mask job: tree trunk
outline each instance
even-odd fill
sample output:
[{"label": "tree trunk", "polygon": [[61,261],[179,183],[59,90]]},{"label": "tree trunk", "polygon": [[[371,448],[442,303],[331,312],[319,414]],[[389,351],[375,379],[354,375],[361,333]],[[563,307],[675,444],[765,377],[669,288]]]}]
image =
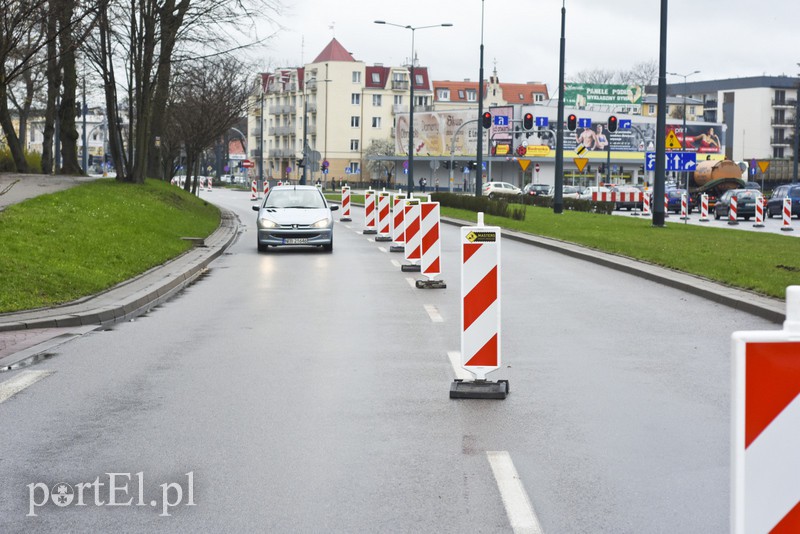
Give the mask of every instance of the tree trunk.
[{"label": "tree trunk", "polygon": [[71,175],[81,175],[83,172],[78,160],[77,142],[79,135],[75,125],[76,109],[76,98],[77,78],[73,30],[69,27],[74,11],[74,0],[64,0],[61,4],[60,14],[61,18],[59,42],[60,42],[62,73],[63,71],[63,89],[61,105],[59,112],[61,145],[62,149],[62,160],[61,173]]},{"label": "tree trunk", "polygon": [[28,167],[24,152],[21,149],[20,142],[13,125],[8,107],[8,99],[4,65],[0,65],[0,122],[8,144],[17,172],[24,173],[28,172]]},{"label": "tree trunk", "polygon": [[53,142],[55,129],[54,125],[56,112],[56,103],[61,82],[61,75],[58,68],[56,39],[58,19],[57,10],[49,10],[47,21],[47,68],[46,72],[47,86],[47,98],[43,136],[42,172],[47,175],[52,174],[55,168]]}]

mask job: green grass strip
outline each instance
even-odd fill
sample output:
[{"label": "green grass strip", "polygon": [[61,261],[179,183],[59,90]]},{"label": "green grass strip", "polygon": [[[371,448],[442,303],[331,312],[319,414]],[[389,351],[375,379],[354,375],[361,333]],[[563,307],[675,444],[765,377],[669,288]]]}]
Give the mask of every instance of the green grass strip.
[{"label": "green grass strip", "polygon": [[179,255],[193,245],[180,237],[207,237],[219,226],[220,214],[216,207],[170,184],[150,179],[144,185],[122,184],[110,179],[103,179],[53,194],[43,195],[6,208],[0,215],[0,313],[62,304],[109,288]]}]

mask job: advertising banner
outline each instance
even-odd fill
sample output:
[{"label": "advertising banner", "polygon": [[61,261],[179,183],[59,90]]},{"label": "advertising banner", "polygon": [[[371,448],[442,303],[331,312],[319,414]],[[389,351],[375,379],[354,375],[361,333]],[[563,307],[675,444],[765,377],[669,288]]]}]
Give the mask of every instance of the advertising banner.
[{"label": "advertising banner", "polygon": [[643,94],[642,87],[638,85],[587,84],[583,83],[565,83],[564,100],[566,106],[584,110],[587,106],[598,105],[625,106],[640,105]]}]

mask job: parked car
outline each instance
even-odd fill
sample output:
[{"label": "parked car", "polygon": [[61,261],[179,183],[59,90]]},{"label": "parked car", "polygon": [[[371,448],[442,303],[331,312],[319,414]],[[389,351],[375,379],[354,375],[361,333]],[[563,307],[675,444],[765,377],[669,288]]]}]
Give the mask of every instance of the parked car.
[{"label": "parked car", "polygon": [[[630,210],[643,208],[643,202],[641,201],[636,202],[630,201],[631,202],[626,201],[624,202],[615,202],[614,210],[620,210],[625,209]],[[614,193],[620,193],[639,194],[643,192],[640,189],[632,186],[620,186],[618,187],[614,187],[610,190]]]},{"label": "parked car", "polygon": [[483,185],[482,194],[492,199],[505,196],[506,197],[510,197],[519,196],[523,194],[521,189],[507,182],[487,182]]},{"label": "parked car", "polygon": [[611,192],[609,188],[601,186],[599,188],[595,186],[591,186],[583,189],[580,194],[579,198],[583,200],[592,200],[592,195],[597,192],[602,193],[606,193]]},{"label": "parked car", "polygon": [[774,190],[772,195],[767,202],[766,215],[770,218],[777,216],[782,217],[783,203],[785,198],[788,197],[792,199],[791,215],[800,217],[800,185],[783,185],[778,187]]},{"label": "parked car", "polygon": [[252,206],[254,211],[258,211],[257,222],[257,245],[260,252],[266,252],[269,246],[294,246],[299,245],[320,246],[327,252],[333,251],[333,218],[331,212],[339,209],[338,205],[329,206],[321,191],[314,186],[291,185],[273,187],[265,197],[261,205]]},{"label": "parked car", "polygon": [[[676,213],[677,214],[681,213],[681,196],[686,193],[686,189],[675,188],[673,189],[667,189],[665,192],[667,196],[667,211]],[[690,215],[693,210],[697,209],[697,198],[689,194],[688,199],[687,211]]]},{"label": "parked car", "polygon": [[756,206],[757,199],[762,196],[760,192],[752,189],[732,189],[725,192],[717,201],[714,211],[714,217],[717,221],[722,218],[729,218],[731,201],[734,196],[737,198],[737,210],[736,214],[737,218],[744,218],[746,221],[755,216]]},{"label": "parked car", "polygon": [[545,184],[536,184],[530,183],[525,185],[523,189],[523,194],[531,196],[551,196],[552,186]]},{"label": "parked car", "polygon": [[582,190],[581,186],[562,186],[562,198],[567,198],[578,199]]}]

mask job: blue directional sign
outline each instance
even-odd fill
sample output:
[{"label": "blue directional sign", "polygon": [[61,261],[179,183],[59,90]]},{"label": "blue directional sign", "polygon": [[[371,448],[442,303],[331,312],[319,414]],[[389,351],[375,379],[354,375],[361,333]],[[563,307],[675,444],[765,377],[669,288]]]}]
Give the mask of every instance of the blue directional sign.
[{"label": "blue directional sign", "polygon": [[545,127],[549,125],[549,121],[548,117],[544,116],[537,116],[535,119],[535,125],[538,127]]},{"label": "blue directional sign", "polygon": [[497,115],[495,116],[494,117],[494,125],[501,126],[508,126],[509,124],[509,117],[507,116],[503,116]]},{"label": "blue directional sign", "polygon": [[620,119],[618,123],[618,124],[619,129],[628,130],[626,129],[631,129],[632,125],[632,120],[630,119]]},{"label": "blue directional sign", "polygon": [[646,162],[645,167],[647,171],[654,171],[655,169],[656,153],[654,152],[646,152]]},{"label": "blue directional sign", "polygon": [[583,128],[590,128],[592,123],[590,118],[579,118],[578,121],[578,127]]}]

